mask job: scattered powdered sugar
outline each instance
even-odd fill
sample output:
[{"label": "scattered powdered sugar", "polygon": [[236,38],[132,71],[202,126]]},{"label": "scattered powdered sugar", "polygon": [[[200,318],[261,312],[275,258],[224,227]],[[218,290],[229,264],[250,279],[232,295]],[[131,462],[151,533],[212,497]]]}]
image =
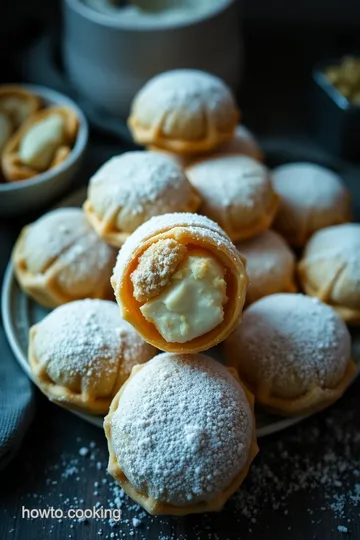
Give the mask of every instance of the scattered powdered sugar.
[{"label": "scattered powdered sugar", "polygon": [[[181,69],[166,72],[152,78],[139,92],[134,99],[131,113],[135,120],[146,127],[150,125],[156,126],[165,120],[161,131],[172,133],[174,124],[185,130],[186,123],[192,120],[194,129],[199,124],[204,125],[204,111],[210,112],[212,123],[221,125],[222,123],[233,119],[236,114],[236,106],[235,101],[230,90],[221,79],[202,71]],[[166,120],[170,121],[168,126]],[[178,119],[177,124],[174,119]]]},{"label": "scattered powdered sugar", "polygon": [[127,232],[132,232],[142,223],[153,216],[175,211],[185,211],[189,209],[189,203],[193,195],[191,187],[182,169],[170,156],[157,152],[132,151],[112,158],[101,167],[90,180],[88,192],[88,197],[96,213],[102,218],[107,214],[116,215],[116,223],[118,228]]},{"label": "scattered powdered sugar", "polygon": [[[222,513],[200,514],[191,518],[181,518],[149,515],[129,498],[110,476],[106,474],[107,450],[103,433],[79,421],[70,433],[77,429],[82,436],[70,440],[67,413],[57,413],[56,428],[47,415],[35,421],[38,431],[46,430],[55,441],[50,454],[48,445],[37,446],[28,444],[26,448],[26,459],[20,459],[15,464],[16,473],[26,480],[25,489],[21,489],[19,503],[27,508],[60,508],[64,511],[96,507],[121,510],[120,520],[116,521],[108,515],[87,519],[71,518],[59,523],[57,519],[43,521],[44,533],[56,533],[61,529],[65,538],[95,537],[100,528],[104,539],[127,540],[133,536],[139,540],[147,540],[154,537],[160,540],[219,540],[243,538],[273,538],[275,522],[278,539],[289,540],[296,528],[298,539],[319,540],[333,533],[338,535],[338,527],[346,527],[349,534],[356,534],[360,502],[360,414],[358,404],[358,391],[356,387],[347,393],[343,400],[327,411],[274,436],[259,439],[260,451],[251,467],[250,472],[242,486],[229,501]],[[20,511],[9,520],[9,528],[6,532],[11,539],[16,531],[18,536],[32,524],[21,518]],[[2,486],[8,492],[8,501],[13,495],[13,488],[7,485],[4,477]],[[81,447],[89,448],[89,452],[85,457],[78,454]],[[40,461],[44,464],[40,475],[38,466],[33,465]],[[10,474],[7,481],[13,486],[15,478]],[[141,526],[135,527],[132,519],[141,521]],[[90,438],[95,438],[96,444]]]},{"label": "scattered powdered sugar", "polygon": [[86,299],[65,304],[55,309],[37,325],[33,346],[36,357],[40,364],[45,367],[52,380],[60,384],[68,385],[73,389],[88,388],[97,396],[97,390],[101,390],[102,396],[110,394],[118,377],[119,371],[130,373],[132,366],[149,359],[155,354],[155,350],[143,341],[129,324],[122,320],[116,303],[107,301]]},{"label": "scattered powdered sugar", "polygon": [[340,177],[330,170],[313,163],[292,163],[283,165],[274,169],[272,175],[272,179],[275,190],[287,204],[303,210],[311,208],[332,208],[336,209],[338,205],[342,206],[344,202],[347,203],[347,191]]},{"label": "scattered powdered sugar", "polygon": [[351,344],[349,333],[345,325],[331,308],[315,299],[299,294],[276,294],[261,299],[253,304],[244,312],[242,323],[229,338],[230,350],[238,354],[241,371],[247,374],[252,381],[267,380],[270,384],[273,394],[284,397],[297,397],[317,385],[324,388],[331,388],[336,386],[342,378],[350,358]]},{"label": "scattered powdered sugar", "polygon": [[248,240],[236,244],[237,249],[246,258],[246,271],[248,275],[250,283],[248,292],[248,296],[255,299],[260,298],[264,293],[268,294],[282,291],[284,286],[288,286],[292,283],[294,278],[295,256],[283,238],[272,230],[268,230],[257,236]]},{"label": "scattered powdered sugar", "polygon": [[212,499],[230,484],[246,463],[252,437],[253,421],[252,413],[242,388],[227,370],[221,364],[206,356],[171,355],[165,353],[158,356],[146,364],[129,382],[125,388],[118,407],[111,420],[111,441],[120,467],[134,487],[156,500],[180,506],[201,501]]}]

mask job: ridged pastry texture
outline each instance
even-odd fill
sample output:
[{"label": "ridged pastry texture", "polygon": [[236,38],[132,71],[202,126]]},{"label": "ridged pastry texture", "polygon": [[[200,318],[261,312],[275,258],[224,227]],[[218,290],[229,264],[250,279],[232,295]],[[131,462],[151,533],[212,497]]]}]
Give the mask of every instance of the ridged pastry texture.
[{"label": "ridged pastry texture", "polygon": [[110,276],[116,259],[116,251],[100,240],[89,224],[83,211],[77,208],[61,208],[48,213],[23,229],[15,245],[12,256],[16,277],[22,289],[42,305],[46,307],[54,307],[73,300],[89,297],[94,298],[111,298]]},{"label": "ridged pastry texture", "polygon": [[296,247],[303,247],[314,232],[320,229],[349,221],[351,216],[349,194],[340,177],[330,170],[313,163],[291,163],[275,168],[272,173],[272,180],[275,191],[279,194],[281,202],[273,226],[290,244]]},{"label": "ridged pastry texture", "polygon": [[146,145],[153,145],[175,153],[187,155],[211,150],[232,138],[239,117],[239,113],[230,89],[218,78],[205,72],[194,70],[176,70],[163,73],[149,80],[134,98],[128,123],[129,127],[136,142]]},{"label": "ridged pastry texture", "polygon": [[219,146],[209,153],[203,153],[191,155],[187,155],[175,154],[155,146],[151,146],[147,149],[165,153],[170,156],[181,166],[185,168],[189,167],[198,161],[202,161],[211,157],[217,156],[218,157],[226,155],[233,155],[235,154],[248,156],[258,161],[264,161],[264,155],[262,150],[254,135],[242,124],[236,127],[233,138]]},{"label": "ridged pastry texture", "polygon": [[317,298],[333,307],[345,322],[352,324],[360,324],[360,223],[349,223],[326,228],[314,234],[306,246],[302,259],[299,264],[299,274],[302,286],[306,293]]},{"label": "ridged pastry texture", "polygon": [[170,212],[194,212],[200,204],[200,199],[195,191],[188,181],[182,168],[168,156],[155,152],[145,152],[135,151],[125,153],[111,159],[102,166],[90,180],[87,200],[84,205],[84,209],[94,229],[101,238],[119,248],[123,244],[128,236],[139,226],[153,216],[164,214]]},{"label": "ridged pastry texture", "polygon": [[298,415],[305,414],[324,408],[341,396],[354,375],[355,366],[351,359],[351,341],[349,333],[345,325],[333,309],[316,299],[299,294],[276,294],[265,297],[253,304],[245,310],[242,323],[226,341],[225,352],[228,363],[236,368],[242,381],[250,388],[259,404],[274,412],[286,415]]},{"label": "ridged pastry texture", "polygon": [[156,354],[156,350],[142,340],[130,325],[121,319],[116,304],[108,301],[87,299],[69,303],[54,310],[39,323],[32,327],[30,331],[29,361],[33,377],[39,387],[49,399],[62,406],[96,414],[107,413],[113,397],[128,377],[133,366],[147,361]]},{"label": "ridged pastry texture", "polygon": [[219,224],[233,241],[245,240],[259,234],[270,227],[277,211],[279,200],[272,187],[268,170],[260,163],[247,156],[233,155],[217,156],[196,163],[185,170],[189,180],[200,195],[202,202],[199,208],[199,212],[205,215]]}]

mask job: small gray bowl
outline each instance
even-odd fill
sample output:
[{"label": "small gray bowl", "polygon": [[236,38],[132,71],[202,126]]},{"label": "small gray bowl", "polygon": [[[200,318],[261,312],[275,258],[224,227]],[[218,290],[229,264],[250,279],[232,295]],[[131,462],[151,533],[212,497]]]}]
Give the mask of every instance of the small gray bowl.
[{"label": "small gray bowl", "polygon": [[46,106],[56,105],[65,106],[73,109],[77,116],[79,121],[79,128],[76,140],[73,148],[67,159],[57,167],[53,169],[40,174],[33,178],[25,180],[2,183],[0,183],[0,218],[18,215],[22,213],[27,213],[41,207],[50,202],[57,196],[64,192],[71,182],[78,171],[88,142],[88,123],[81,109],[69,98],[51,89],[45,87],[33,85],[18,85],[41,97]]}]

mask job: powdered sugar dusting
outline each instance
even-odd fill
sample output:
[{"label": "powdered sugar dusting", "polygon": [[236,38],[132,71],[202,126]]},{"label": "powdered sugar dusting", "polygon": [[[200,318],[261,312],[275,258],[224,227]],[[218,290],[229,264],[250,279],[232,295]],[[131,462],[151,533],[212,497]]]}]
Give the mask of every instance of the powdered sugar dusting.
[{"label": "powdered sugar dusting", "polygon": [[295,256],[282,237],[272,230],[268,230],[260,235],[249,240],[236,244],[237,249],[246,258],[246,269],[250,283],[248,295],[256,299],[263,295],[262,292],[267,290],[267,294],[281,292],[283,288],[293,282],[294,274]]},{"label": "powdered sugar dusting", "polygon": [[194,164],[186,170],[189,179],[202,198],[203,202],[199,209],[227,229],[227,223],[231,223],[234,229],[247,226],[260,219],[272,201],[274,196],[267,169],[261,164],[248,156],[238,155],[227,155],[223,156],[216,156]]},{"label": "powdered sugar dusting", "polygon": [[90,226],[83,211],[77,208],[62,208],[50,212],[29,226],[26,232],[20,250],[28,271],[34,274],[52,272],[60,289],[68,296],[76,298],[100,294],[103,289],[107,288],[116,256],[116,251],[99,239]]},{"label": "powdered sugar dusting", "polygon": [[132,114],[144,121],[155,120],[161,120],[165,114],[173,111],[177,112],[179,118],[183,120],[192,117],[195,123],[203,116],[205,109],[211,113],[212,119],[221,123],[221,117],[226,120],[234,117],[236,110],[235,102],[230,90],[221,79],[202,71],[182,69],[165,72],[152,78],[139,92],[135,97],[132,107]]},{"label": "powdered sugar dusting", "polygon": [[321,230],[314,234],[307,246],[305,252],[305,260],[311,263],[325,260],[338,259],[345,263],[347,267],[347,275],[351,277],[353,281],[360,281],[360,223],[349,223],[330,227]]},{"label": "powdered sugar dusting", "polygon": [[90,180],[88,192],[88,197],[98,216],[102,218],[108,213],[112,215],[116,213],[116,225],[118,229],[128,232],[132,232],[142,223],[151,217],[169,212],[184,211],[188,210],[193,191],[182,169],[174,160],[162,153],[154,152],[135,151],[125,153],[112,158],[101,167]]},{"label": "powdered sugar dusting", "polygon": [[299,294],[276,294],[261,299],[250,306],[243,314],[243,322],[229,339],[239,356],[239,370],[249,376],[254,383],[263,380],[268,382],[274,395],[285,397],[297,397],[315,386],[326,388],[334,388],[343,376],[350,357],[351,344],[348,330],[336,313],[328,306],[315,299]]},{"label": "powdered sugar dusting", "polygon": [[91,389],[95,394],[108,395],[113,390],[119,371],[129,374],[133,365],[144,362],[154,356],[156,350],[144,342],[130,325],[121,319],[117,306],[114,302],[87,299],[66,304],[55,309],[37,325],[33,346],[36,357],[40,364],[45,367],[52,380],[60,384],[70,385],[73,390],[80,390],[80,386]]},{"label": "powdered sugar dusting", "polygon": [[27,267],[33,274],[45,271],[49,264],[61,254],[65,250],[85,234],[90,228],[81,209],[77,208],[60,208],[47,213],[29,226],[25,234],[23,246],[23,254],[26,261]]},{"label": "powdered sugar dusting", "polygon": [[194,356],[161,354],[149,362],[129,381],[120,399],[120,404],[111,421],[111,437],[115,453],[121,468],[134,486],[157,500],[177,505],[185,505],[213,498],[229,485],[246,463],[252,437],[253,423],[252,413],[242,388],[227,370],[219,363],[203,355]]},{"label": "powdered sugar dusting", "polygon": [[291,163],[280,166],[273,170],[272,178],[275,191],[290,204],[297,208],[305,209],[312,208],[336,208],[336,204],[341,204],[347,192],[340,177],[330,170],[313,163]]}]

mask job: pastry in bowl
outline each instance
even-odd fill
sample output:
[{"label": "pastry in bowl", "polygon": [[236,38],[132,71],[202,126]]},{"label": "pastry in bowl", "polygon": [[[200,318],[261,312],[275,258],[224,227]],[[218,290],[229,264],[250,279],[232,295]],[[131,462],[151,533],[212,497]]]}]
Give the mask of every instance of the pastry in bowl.
[{"label": "pastry in bowl", "polygon": [[2,158],[2,169],[6,180],[13,181],[28,179],[57,166],[63,162],[70,153],[78,132],[78,119],[75,113],[69,108],[65,107],[54,106],[39,111],[28,118],[7,142],[3,149]]},{"label": "pastry in bowl", "polygon": [[243,242],[237,243],[236,246],[240,253],[246,260],[246,271],[249,278],[249,286],[246,299],[246,304],[250,304],[263,297],[272,294],[283,292],[296,292],[297,288],[295,281],[295,258],[294,254],[281,236],[272,230],[268,230],[255,237]]},{"label": "pastry in bowl", "polygon": [[191,183],[200,195],[202,202],[199,208],[199,212],[205,215],[218,223],[233,241],[243,240],[254,236],[269,228],[275,216],[278,207],[279,199],[272,187],[268,170],[262,164],[247,156],[237,155],[226,155],[206,159],[196,163],[186,169],[186,173]]},{"label": "pastry in bowl", "polygon": [[109,471],[128,495],[149,512],[156,515],[165,514],[178,515],[221,510],[226,501],[241,485],[258,450],[255,431],[252,395],[240,384],[235,371],[229,370],[206,355],[185,355],[163,353],[142,366],[135,366],[129,379],[114,398],[104,424],[109,450]]},{"label": "pastry in bowl", "polygon": [[111,159],[100,168],[90,180],[88,191],[88,197],[84,205],[84,209],[93,228],[102,239],[117,247],[121,247],[130,234],[140,225],[153,216],[173,212],[194,212],[200,204],[200,199],[195,191],[188,181],[182,168],[171,158],[160,153],[135,151],[125,153]]},{"label": "pastry in bowl", "polygon": [[130,325],[121,319],[115,303],[103,300],[86,299],[68,303],[57,308],[30,329],[29,350],[29,361],[32,375],[37,385],[50,400],[64,407],[90,413],[101,414],[108,412],[111,400],[128,377],[133,366],[148,361],[156,354],[156,350],[142,340]]},{"label": "pastry in bowl", "polygon": [[241,379],[253,393],[257,402],[269,411],[284,415],[305,415],[322,409],[339,399],[353,378],[356,368],[351,358],[351,338],[346,326],[334,310],[316,299],[299,294],[275,294],[259,300],[245,310],[242,323],[225,342],[225,351],[227,362],[236,368]]},{"label": "pastry in bowl", "polygon": [[302,259],[299,264],[299,274],[302,286],[306,293],[317,298],[333,307],[345,322],[352,324],[360,324],[360,223],[349,223],[326,228],[313,235],[306,247]]},{"label": "pastry in bowl", "polygon": [[109,281],[116,258],[116,251],[100,240],[89,224],[83,211],[77,208],[62,208],[47,213],[33,223],[23,228],[15,245],[12,255],[16,277],[22,289],[44,307],[54,307],[67,302],[88,297],[93,298],[112,298],[111,287]]},{"label": "pastry in bowl", "polygon": [[201,152],[212,150],[224,142],[232,139],[239,117],[239,113],[230,89],[218,78],[205,72],[194,70],[176,70],[163,73],[152,78],[138,93],[133,100],[128,125],[136,142],[146,145],[153,145],[178,154],[197,154]]},{"label": "pastry in bowl", "polygon": [[0,88],[0,112],[7,116],[11,124],[13,130],[19,128],[23,122],[25,122],[31,115],[39,110],[42,106],[42,102],[41,98],[31,92],[20,86],[12,85],[2,85]]},{"label": "pastry in bowl", "polygon": [[235,247],[219,226],[204,216],[185,213],[175,213],[155,217],[138,228],[129,238],[120,251],[111,281],[123,318],[132,324],[144,339],[158,348],[170,352],[198,352],[211,347],[222,341],[234,327],[240,318],[246,294],[247,278],[243,261]]},{"label": "pastry in bowl", "polygon": [[349,221],[351,216],[349,194],[340,177],[330,170],[313,163],[290,163],[279,167],[273,170],[272,179],[274,188],[280,197],[280,207],[275,219],[273,227],[287,240],[290,245],[297,247],[301,247],[305,245],[310,236],[318,230],[332,225],[339,224]]}]

